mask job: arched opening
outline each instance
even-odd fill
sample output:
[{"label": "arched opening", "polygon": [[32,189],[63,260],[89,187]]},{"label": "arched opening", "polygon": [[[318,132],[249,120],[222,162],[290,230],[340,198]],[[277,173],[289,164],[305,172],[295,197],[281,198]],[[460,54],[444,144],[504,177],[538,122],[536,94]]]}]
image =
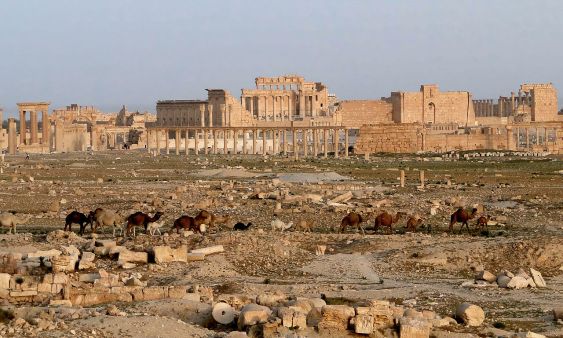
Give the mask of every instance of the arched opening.
[{"label": "arched opening", "polygon": [[436,108],[434,103],[432,102],[431,101],[428,105],[428,108],[430,112],[432,119],[430,122],[434,124],[436,123]]}]

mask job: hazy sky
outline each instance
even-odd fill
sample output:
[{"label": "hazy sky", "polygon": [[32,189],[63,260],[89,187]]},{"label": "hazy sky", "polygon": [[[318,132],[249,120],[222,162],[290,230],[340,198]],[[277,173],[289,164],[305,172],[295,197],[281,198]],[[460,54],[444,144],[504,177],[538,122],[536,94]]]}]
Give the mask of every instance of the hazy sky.
[{"label": "hazy sky", "polygon": [[310,81],[322,81],[340,98],[378,98],[396,90],[418,90],[421,83],[438,83],[443,90],[469,90],[478,98],[491,98],[509,94],[524,82],[552,82],[563,93],[563,1],[416,0],[408,1],[258,0],[254,1],[120,0],[77,1],[73,0],[13,0],[0,3],[0,104],[8,114],[15,114],[17,101],[51,100],[53,109],[73,103],[97,106],[104,110],[116,110],[124,103],[131,109],[154,110],[157,99],[191,99],[206,98],[205,88],[225,88],[238,98],[241,88],[253,88],[255,77],[300,74]]}]

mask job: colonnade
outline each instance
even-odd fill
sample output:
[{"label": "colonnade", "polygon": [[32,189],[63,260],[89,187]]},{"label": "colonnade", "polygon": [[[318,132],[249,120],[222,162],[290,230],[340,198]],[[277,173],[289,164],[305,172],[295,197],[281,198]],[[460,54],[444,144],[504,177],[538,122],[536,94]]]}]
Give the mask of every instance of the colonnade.
[{"label": "colonnade", "polygon": [[282,127],[268,128],[243,128],[220,127],[212,128],[163,128],[155,127],[147,129],[147,150],[150,154],[154,149],[159,155],[163,149],[167,155],[171,153],[171,147],[178,156],[182,153],[186,155],[195,154],[247,154],[276,155],[280,154],[287,155],[291,154],[296,158],[302,156],[307,157],[311,156],[315,157],[322,156],[327,158],[330,152],[336,157],[343,156],[347,158],[349,154],[349,130],[345,128],[323,127],[300,127],[286,128]]},{"label": "colonnade", "polygon": [[512,129],[514,137],[516,141],[516,150],[524,148],[530,148],[534,146],[543,145],[543,146],[552,145],[556,145],[558,140],[558,128],[554,127],[551,128],[547,127],[533,127],[516,127]]},{"label": "colonnade", "polygon": [[[24,145],[35,144],[48,144],[49,140],[49,133],[50,125],[48,113],[48,105],[43,105],[45,106],[38,105],[38,107],[30,106],[23,104],[18,104],[20,121],[20,144]],[[38,112],[42,112],[42,137],[40,143],[38,136]],[[29,141],[26,137],[27,126],[26,115],[29,111],[30,115],[30,138]]]}]

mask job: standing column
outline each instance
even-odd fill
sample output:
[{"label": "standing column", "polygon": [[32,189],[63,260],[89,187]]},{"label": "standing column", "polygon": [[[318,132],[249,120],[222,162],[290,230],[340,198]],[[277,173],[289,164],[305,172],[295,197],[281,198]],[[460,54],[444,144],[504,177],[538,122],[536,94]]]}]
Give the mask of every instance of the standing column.
[{"label": "standing column", "polygon": [[17,144],[17,136],[16,123],[14,118],[9,118],[8,121],[8,152],[11,156],[16,154]]},{"label": "standing column", "polygon": [[216,155],[217,155],[217,130],[215,129],[212,131],[213,135],[213,154]]},{"label": "standing column", "polygon": [[195,155],[199,155],[199,131],[200,130],[196,129],[194,131],[194,149]]},{"label": "standing column", "polygon": [[170,153],[169,142],[169,130],[167,129],[164,130],[165,134],[165,143],[166,141],[165,145],[166,153],[168,155]]},{"label": "standing column", "polygon": [[205,127],[205,106],[201,105],[199,106],[200,112],[200,123],[201,127]]},{"label": "standing column", "polygon": [[548,143],[548,129],[546,126],[544,129],[544,144],[547,145]]},{"label": "standing column", "polygon": [[344,129],[345,133],[345,157],[348,158],[349,154],[349,131],[348,129]]},{"label": "standing column", "polygon": [[264,157],[267,153],[266,149],[267,145],[267,130],[265,129],[263,130],[262,131],[262,136],[263,142],[262,155],[264,155]]},{"label": "standing column", "polygon": [[324,151],[324,157],[325,159],[328,158],[328,129],[324,129],[323,132]]},{"label": "standing column", "polygon": [[209,127],[213,127],[214,126],[213,109],[213,105],[209,104],[208,106],[209,118],[208,116],[209,122]]},{"label": "standing column", "polygon": [[175,131],[175,154],[178,155],[180,154],[180,131],[181,130],[177,129]]},{"label": "standing column", "polygon": [[146,148],[148,153],[150,154],[151,152],[150,141],[152,134],[151,130],[150,129],[146,129]]},{"label": "standing column", "polygon": [[284,128],[282,132],[283,138],[283,155],[287,155],[287,130],[285,129]]},{"label": "standing column", "polygon": [[160,155],[160,130],[158,129],[156,129],[156,143],[157,155]]},{"label": "standing column", "polygon": [[254,96],[251,96],[250,99],[250,112],[253,117],[256,117],[254,113]]},{"label": "standing column", "polygon": [[26,122],[26,116],[25,111],[21,110],[20,111],[20,144],[26,144],[26,135],[27,131]]},{"label": "standing column", "polygon": [[299,151],[298,147],[298,143],[297,138],[296,129],[292,128],[292,136],[293,148],[294,158],[296,161],[299,157],[298,151]]},{"label": "standing column", "polygon": [[238,131],[239,130],[235,129],[233,131],[233,154],[237,155],[236,154],[238,153]]},{"label": "standing column", "polygon": [[303,129],[302,132],[302,136],[303,134],[302,140],[304,152],[304,157],[307,157],[308,155],[308,138],[309,130],[307,129]]},{"label": "standing column", "polygon": [[227,135],[229,130],[223,129],[223,153],[225,156],[228,152],[228,139]]},{"label": "standing column", "polygon": [[336,158],[340,157],[339,156],[339,131],[338,129],[334,129],[333,132],[333,146],[335,157]]},{"label": "standing column", "polygon": [[243,129],[243,144],[242,153],[243,155],[247,154],[247,134],[245,129]]},{"label": "standing column", "polygon": [[[50,123],[48,113],[47,111],[42,111],[42,139],[41,143],[45,145],[49,145],[49,139]],[[49,149],[50,151],[50,146]]]},{"label": "standing column", "polygon": [[29,143],[34,144],[38,143],[38,128],[37,111],[31,111],[30,122],[31,142]]},{"label": "standing column", "polygon": [[526,147],[528,148],[530,147],[529,140],[529,129],[527,128],[525,129],[526,135]]},{"label": "standing column", "polygon": [[204,154],[207,155],[208,153],[208,131],[207,129],[203,129],[202,132],[203,132],[204,150]]},{"label": "standing column", "polygon": [[314,129],[313,132],[313,152],[315,159],[318,155],[318,129]]},{"label": "standing column", "polygon": [[305,98],[302,92],[300,90],[299,97],[299,115],[301,116],[305,116]]},{"label": "standing column", "polygon": [[252,154],[255,155],[256,153],[257,137],[257,130],[255,129],[252,130],[253,137],[252,150]]},{"label": "standing column", "polygon": [[189,129],[186,129],[185,132],[185,153],[186,157],[189,156]]},{"label": "standing column", "polygon": [[219,107],[222,120],[222,126],[225,127],[230,125],[227,122],[226,112],[226,108],[225,104],[220,104]]},{"label": "standing column", "polygon": [[277,155],[278,151],[278,143],[277,145],[278,139],[277,134],[277,130],[273,129],[272,131],[273,147],[273,155]]}]

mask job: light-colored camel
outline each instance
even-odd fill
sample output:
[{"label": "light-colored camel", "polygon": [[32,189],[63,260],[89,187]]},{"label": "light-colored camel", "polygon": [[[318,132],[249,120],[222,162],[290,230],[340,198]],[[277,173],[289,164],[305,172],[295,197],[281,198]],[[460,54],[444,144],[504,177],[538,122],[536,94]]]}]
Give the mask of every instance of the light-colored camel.
[{"label": "light-colored camel", "polygon": [[28,216],[16,216],[15,214],[11,213],[4,213],[0,214],[0,226],[5,227],[11,227],[8,231],[10,234],[13,228],[13,233],[16,234],[17,229],[17,225],[20,224],[20,225],[28,221],[29,220],[31,216],[27,215]]},{"label": "light-colored camel", "polygon": [[298,230],[306,232],[311,232],[313,227],[313,222],[309,220],[302,219],[298,221],[297,221],[295,226],[296,230]]},{"label": "light-colored camel", "polygon": [[157,231],[160,236],[161,234],[160,228],[164,225],[164,221],[159,221],[161,222],[152,222],[148,223],[147,228],[148,232],[152,235],[150,236],[154,236],[154,235]]},{"label": "light-colored camel", "polygon": [[122,235],[123,232],[123,224],[125,221],[124,217],[120,215],[114,211],[106,209],[98,208],[94,211],[89,213],[92,218],[93,224],[92,228],[92,232],[95,233],[98,227],[112,226],[113,232],[113,236],[115,237],[116,228],[118,228]]}]

